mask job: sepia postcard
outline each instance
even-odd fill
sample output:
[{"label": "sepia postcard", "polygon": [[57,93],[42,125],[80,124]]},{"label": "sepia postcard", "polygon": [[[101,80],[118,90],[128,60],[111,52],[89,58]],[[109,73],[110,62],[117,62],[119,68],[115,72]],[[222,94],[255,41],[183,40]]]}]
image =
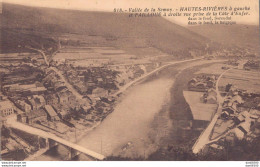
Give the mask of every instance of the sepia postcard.
[{"label": "sepia postcard", "polygon": [[259,167],[260,155],[260,57],[259,26],[259,0],[111,0],[3,0],[0,4],[0,85],[1,143],[1,165],[5,167],[19,167],[32,166],[33,161],[50,166],[57,166],[64,162],[73,161],[79,165],[88,161],[152,161],[151,165],[155,161],[186,161],[191,165],[188,161],[224,161],[228,163],[232,161],[241,161],[239,166]]}]

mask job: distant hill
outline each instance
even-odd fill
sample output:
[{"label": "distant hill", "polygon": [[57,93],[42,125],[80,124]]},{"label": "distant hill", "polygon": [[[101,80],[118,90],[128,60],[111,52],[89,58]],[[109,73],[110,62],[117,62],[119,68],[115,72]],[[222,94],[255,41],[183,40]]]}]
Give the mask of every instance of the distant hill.
[{"label": "distant hill", "polygon": [[[29,7],[4,3],[3,6],[3,12],[1,16],[2,41],[1,48],[2,52],[13,52],[18,45],[22,45],[30,43],[39,44],[41,40],[52,42],[52,39],[44,39],[48,36],[49,38],[53,33],[54,35],[71,34],[82,35],[83,38],[85,35],[89,45],[97,45],[96,39],[101,38],[101,37],[107,41],[101,43],[103,45],[112,46],[124,49],[131,53],[140,54],[154,54],[153,51],[171,54],[182,53],[186,55],[190,50],[204,50],[210,40],[187,29],[171,22],[161,17],[155,17],[129,18],[127,14],[120,14],[105,12],[93,12],[45,8]],[[91,43],[92,38],[87,38],[87,36],[96,37]]]},{"label": "distant hill", "polygon": [[259,52],[260,47],[259,42],[259,26],[253,25],[241,25],[237,24],[235,25],[210,25],[196,26],[192,26],[188,27],[188,29],[203,36],[228,47],[238,46],[236,47],[238,47],[251,49],[256,52]]}]

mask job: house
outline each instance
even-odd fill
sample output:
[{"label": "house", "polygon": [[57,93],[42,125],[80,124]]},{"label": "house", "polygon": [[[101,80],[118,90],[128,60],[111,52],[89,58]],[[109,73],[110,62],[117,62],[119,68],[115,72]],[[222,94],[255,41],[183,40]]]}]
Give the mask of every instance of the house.
[{"label": "house", "polygon": [[81,82],[85,82],[85,80],[86,80],[84,75],[82,75],[78,76],[78,77]]},{"label": "house", "polygon": [[215,144],[211,144],[210,147],[214,149],[221,150],[225,147],[222,146],[220,145],[213,143]]},{"label": "house", "polygon": [[102,83],[103,81],[102,77],[98,77],[97,79],[98,83]]},{"label": "house", "polygon": [[58,81],[54,83],[54,86],[53,86],[56,91],[62,90],[62,89],[66,88],[65,83],[61,81]]},{"label": "house", "polygon": [[226,96],[223,103],[223,106],[227,105],[228,103],[232,101],[232,96]]},{"label": "house", "polygon": [[40,87],[30,88],[27,92],[31,94],[42,94],[48,90],[46,88],[42,86],[43,87]]},{"label": "house", "polygon": [[28,102],[29,101],[32,108],[32,110],[38,110],[46,104],[44,97],[40,95],[33,95],[33,96],[28,98]]},{"label": "house", "polygon": [[45,100],[47,105],[51,105],[54,106],[58,104],[59,102],[59,97],[55,94],[49,94],[45,96]]},{"label": "house", "polygon": [[82,109],[85,110],[83,111],[87,113],[92,107],[89,105],[87,106],[82,106]]},{"label": "house", "polygon": [[97,85],[93,82],[95,81],[89,80],[87,83],[88,86],[94,86]]},{"label": "house", "polygon": [[250,119],[251,115],[248,111],[245,111],[240,114],[247,120],[250,120],[251,118]]},{"label": "house", "polygon": [[107,97],[108,95],[108,91],[102,88],[96,88],[92,90],[92,95],[94,98]]},{"label": "house", "polygon": [[20,114],[18,114],[17,117],[17,121],[24,123],[29,123],[28,116],[24,113]]},{"label": "house", "polygon": [[206,84],[208,88],[213,88],[215,85],[215,81],[213,80],[208,80],[206,83]]},{"label": "house", "polygon": [[239,104],[241,104],[245,102],[243,101],[241,96],[237,95],[235,95],[232,99],[233,101]]},{"label": "house", "polygon": [[188,87],[192,86],[196,86],[194,85],[198,82],[196,78],[192,78],[188,83]]},{"label": "house", "polygon": [[52,121],[56,121],[60,120],[57,113],[55,111],[51,105],[45,105],[44,108],[47,113],[48,118],[47,116],[48,120]]},{"label": "house", "polygon": [[249,131],[250,133],[250,126],[251,128],[250,121],[247,121],[242,123],[235,129],[234,128],[234,132],[237,138],[241,140],[242,139],[243,139],[246,134],[248,134]]},{"label": "house", "polygon": [[229,103],[224,103],[222,107],[224,109],[222,110],[232,111],[229,113],[235,113],[237,110],[237,104],[231,101],[227,102]]},{"label": "house", "polygon": [[[62,110],[65,110],[66,112],[70,112],[71,110],[70,106],[62,106]],[[57,110],[62,111],[60,109]]]},{"label": "house", "polygon": [[12,104],[9,100],[3,100],[5,101],[0,101],[0,110],[1,116],[4,116],[2,117],[10,115],[14,113],[14,108]]},{"label": "house", "polygon": [[221,116],[225,118],[229,117],[230,116],[231,116],[237,112],[237,108],[236,103],[233,103],[230,101],[223,103],[222,109],[222,113]]},{"label": "house", "polygon": [[230,88],[231,90],[232,84],[228,83],[225,87],[225,92],[229,92]]},{"label": "house", "polygon": [[188,83],[188,89],[192,91],[193,91],[205,92],[207,89],[207,87],[206,83],[200,82],[196,82],[198,83],[193,84],[193,81],[190,86]]},{"label": "house", "polygon": [[70,92],[66,95],[68,96],[68,101],[70,105],[75,105],[78,106],[76,105],[77,101],[76,97]]},{"label": "house", "polygon": [[67,104],[68,102],[68,95],[69,91],[67,90],[63,90],[59,92],[58,91],[57,95],[59,99],[59,102],[63,104]]},{"label": "house", "polygon": [[59,115],[61,119],[66,119],[68,117],[69,113],[69,111],[67,110],[60,110],[62,111],[58,113],[60,114],[57,115]]},{"label": "house", "polygon": [[225,107],[227,108],[223,108],[222,111],[223,112],[227,112],[229,116],[233,115],[234,113],[235,115],[236,109],[232,107]]},{"label": "house", "polygon": [[47,121],[48,116],[46,112],[42,109],[38,109],[40,110],[32,111],[29,113],[27,113],[28,122],[31,123],[38,123]]},{"label": "house", "polygon": [[68,90],[63,90],[59,92],[58,91],[57,95],[59,99],[59,101],[63,106],[68,105],[73,108],[74,107],[78,107],[77,98]]},{"label": "house", "polygon": [[251,115],[254,115],[260,117],[260,110],[254,109],[250,109],[250,111],[249,111]]},{"label": "house", "polygon": [[202,103],[206,103],[207,101],[207,93],[203,93],[205,94],[201,95],[200,100]]},{"label": "house", "polygon": [[30,112],[32,110],[32,106],[24,101],[22,100],[18,100],[17,103],[18,107],[20,108],[25,112]]},{"label": "house", "polygon": [[112,103],[113,101],[114,103],[114,98],[110,96],[106,98],[105,97],[101,98],[102,101],[108,104]]},{"label": "house", "polygon": [[238,95],[238,91],[236,87],[234,86],[232,86],[229,90],[229,91],[227,95],[231,96],[235,96]]},{"label": "house", "polygon": [[233,119],[235,124],[237,125],[245,121],[245,117],[241,114]]},{"label": "house", "polygon": [[207,103],[210,104],[217,104],[217,100],[216,96],[209,95],[206,100]]},{"label": "house", "polygon": [[207,94],[208,92],[208,96],[212,96],[217,97],[217,93],[215,89],[211,88],[209,90],[208,88]]},{"label": "house", "polygon": [[42,104],[46,104],[46,102],[43,96],[39,95],[33,95],[33,97],[36,101],[37,100]]},{"label": "house", "polygon": [[207,80],[212,80],[213,81],[217,80],[217,77],[214,75],[210,76],[209,77],[208,75]]},{"label": "house", "polygon": [[57,96],[59,100],[60,103],[67,103],[68,101],[67,97],[66,96],[65,90],[64,90],[57,92]]},{"label": "house", "polygon": [[92,114],[87,114],[85,117],[85,119],[89,121],[93,121],[94,117]]},{"label": "house", "polygon": [[200,90],[205,91],[207,87],[206,83],[201,82],[197,82],[199,83],[195,84],[195,87],[198,89],[202,89]]}]

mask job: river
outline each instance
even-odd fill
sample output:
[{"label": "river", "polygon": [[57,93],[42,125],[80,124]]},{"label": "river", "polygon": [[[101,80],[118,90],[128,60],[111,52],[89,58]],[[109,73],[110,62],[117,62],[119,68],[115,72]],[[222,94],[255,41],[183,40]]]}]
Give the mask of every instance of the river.
[{"label": "river", "polygon": [[[184,120],[191,120],[189,109],[183,98],[176,99],[173,92],[177,92],[178,94],[182,94],[182,90],[178,90],[178,84],[183,90],[184,84],[182,77],[182,71],[193,66],[201,66],[213,62],[204,60],[193,62],[185,63],[168,67],[147,78],[147,79],[133,86],[126,91],[124,93],[112,113],[96,128],[81,139],[78,144],[109,157],[110,155],[135,158],[138,157],[147,157],[162,145],[172,140],[176,135],[176,131],[172,130],[173,126],[177,124],[172,121],[177,119]],[[63,156],[59,156],[65,151],[61,147],[55,150],[50,150],[45,154],[37,158],[37,160],[61,160]],[[77,160],[89,160],[83,156],[79,156]],[[179,112],[170,104],[179,105]],[[177,76],[181,82],[174,83]],[[171,114],[175,109],[174,113],[183,113],[181,115]],[[192,75],[192,73],[186,70],[186,74]],[[178,122],[186,126],[188,121],[184,123]],[[184,107],[182,112],[180,107]]]}]

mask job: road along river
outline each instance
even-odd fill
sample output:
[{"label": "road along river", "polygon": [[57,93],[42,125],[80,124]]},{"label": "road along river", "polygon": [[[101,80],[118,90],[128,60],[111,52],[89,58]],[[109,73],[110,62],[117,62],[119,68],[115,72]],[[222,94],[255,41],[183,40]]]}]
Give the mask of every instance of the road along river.
[{"label": "road along river", "polygon": [[[183,70],[196,66],[202,66],[206,64],[210,64],[219,61],[217,60],[198,60],[200,61],[186,62],[181,64],[170,66],[161,70],[145,79],[141,82],[131,87],[125,91],[115,108],[113,113],[112,113],[96,128],[81,139],[78,144],[83,146],[89,149],[107,156],[111,155],[135,158],[138,157],[147,157],[152,153],[158,149],[161,145],[171,141],[173,136],[172,130],[174,114],[171,114],[171,108],[169,104],[175,103],[172,99],[172,94],[175,86],[176,86],[175,82],[176,77],[181,77]],[[50,150],[45,154],[37,158],[37,160],[60,160],[63,158],[58,154],[61,154],[61,150]],[[190,113],[185,113],[182,117],[188,117],[185,119],[190,119]],[[88,160],[83,156],[79,156],[77,160]]]}]

